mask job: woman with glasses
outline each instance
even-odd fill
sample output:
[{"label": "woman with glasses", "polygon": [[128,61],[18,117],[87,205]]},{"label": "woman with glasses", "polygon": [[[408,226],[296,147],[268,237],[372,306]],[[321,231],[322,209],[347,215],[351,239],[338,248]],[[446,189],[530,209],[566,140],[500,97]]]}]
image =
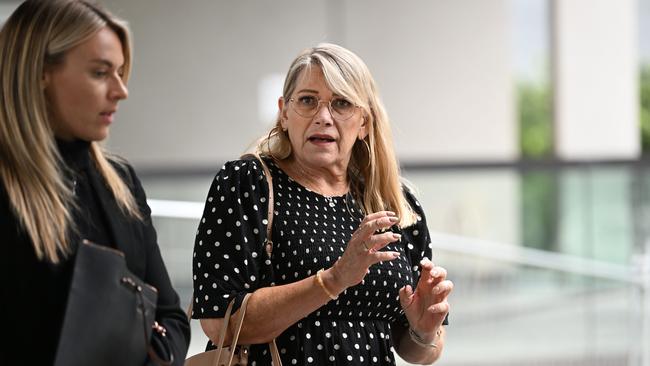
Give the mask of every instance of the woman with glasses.
[{"label": "woman with glasses", "polygon": [[[256,150],[269,168],[273,186],[273,224],[271,238],[267,238],[266,232],[269,189],[263,168],[256,159],[244,158],[226,163],[212,183],[196,238],[193,262],[195,299],[193,313],[212,342],[216,343],[227,307],[233,299],[236,311],[246,294],[251,293],[238,344],[250,344],[249,364],[270,365],[271,359],[266,343],[275,338],[284,364],[292,365],[363,364],[395,365],[393,349],[408,362],[426,364],[439,359],[444,343],[444,324],[449,310],[447,299],[453,287],[444,269],[431,263],[431,246],[423,210],[411,191],[402,184],[392,144],[389,121],[371,76],[363,61],[347,49],[331,44],[322,44],[302,52],[293,62],[286,77],[277,120],[270,132],[258,142]],[[264,246],[266,238],[272,241],[272,256],[268,258]],[[231,327],[226,331],[225,344],[229,344],[233,332]]]},{"label": "woman with glasses", "polygon": [[[66,306],[71,290],[76,254],[83,239],[121,251],[131,272],[156,288],[158,293],[155,320],[165,329],[170,349],[175,365],[183,365],[190,337],[189,325],[162,261],[144,191],[131,165],[109,154],[98,144],[107,137],[119,103],[129,96],[126,85],[132,64],[130,35],[125,23],[91,2],[80,0],[28,0],[19,5],[0,30],[0,236],[1,248],[0,311],[5,339],[0,345],[0,365],[52,365],[58,357],[57,350],[66,316]],[[105,354],[87,355],[98,359],[96,365],[112,361],[116,364],[130,356],[128,349],[115,350],[114,344],[133,344],[147,329],[113,342],[103,342]],[[76,353],[82,354],[88,350],[81,346],[101,339],[103,334],[119,334],[121,319],[111,319],[116,328],[108,330],[89,322],[87,334],[76,334],[71,342],[77,345]],[[140,365],[150,364],[144,348]],[[100,296],[95,292],[77,295]]]}]

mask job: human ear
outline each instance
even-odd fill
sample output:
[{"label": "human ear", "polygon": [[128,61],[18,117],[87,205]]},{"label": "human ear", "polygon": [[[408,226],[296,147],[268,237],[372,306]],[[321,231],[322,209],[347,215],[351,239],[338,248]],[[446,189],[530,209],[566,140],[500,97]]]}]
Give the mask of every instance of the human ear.
[{"label": "human ear", "polygon": [[285,102],[283,97],[278,98],[278,105],[279,111],[280,121],[282,128],[282,129],[286,131],[288,127],[287,125],[287,121],[288,117],[287,116],[287,112]]},{"label": "human ear", "polygon": [[364,115],[362,118],[362,122],[359,128],[358,137],[359,140],[364,140],[365,138],[368,134],[368,127],[369,123],[368,122],[368,118]]},{"label": "human ear", "polygon": [[47,69],[44,69],[41,80],[41,89],[44,90],[50,85],[52,77],[51,74],[51,70],[48,69],[50,68],[45,68]]}]

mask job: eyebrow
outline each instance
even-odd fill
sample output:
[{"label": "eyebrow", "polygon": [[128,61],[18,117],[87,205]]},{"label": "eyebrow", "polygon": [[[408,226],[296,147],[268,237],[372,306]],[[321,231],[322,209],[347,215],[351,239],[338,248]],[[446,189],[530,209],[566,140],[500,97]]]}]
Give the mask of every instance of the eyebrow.
[{"label": "eyebrow", "polygon": [[[89,62],[101,64],[106,66],[110,68],[114,67],[114,65],[111,61],[104,59],[93,59]],[[125,65],[122,65],[117,68],[120,68],[124,66]]]},{"label": "eyebrow", "polygon": [[305,92],[317,94],[319,94],[319,92],[315,90],[309,89],[302,89],[298,91],[298,93]]},{"label": "eyebrow", "polygon": [[[303,92],[309,93],[318,94],[320,93],[316,90],[310,89],[300,89],[302,90],[298,90],[297,93],[305,93]],[[332,93],[333,96],[337,97],[341,97],[343,96],[337,93]]]}]

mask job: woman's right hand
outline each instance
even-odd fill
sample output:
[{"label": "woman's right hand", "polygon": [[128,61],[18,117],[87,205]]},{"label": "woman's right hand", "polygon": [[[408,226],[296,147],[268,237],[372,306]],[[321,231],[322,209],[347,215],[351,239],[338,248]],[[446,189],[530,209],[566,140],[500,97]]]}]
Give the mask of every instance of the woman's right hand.
[{"label": "woman's right hand", "polygon": [[366,216],[352,236],[344,253],[331,268],[323,272],[323,279],[327,284],[328,289],[335,291],[337,294],[349,287],[360,283],[368,272],[370,266],[378,262],[394,260],[400,256],[399,252],[389,251],[379,251],[385,246],[400,239],[402,235],[389,231],[376,233],[389,228],[399,222],[399,218],[391,211],[380,211]]}]

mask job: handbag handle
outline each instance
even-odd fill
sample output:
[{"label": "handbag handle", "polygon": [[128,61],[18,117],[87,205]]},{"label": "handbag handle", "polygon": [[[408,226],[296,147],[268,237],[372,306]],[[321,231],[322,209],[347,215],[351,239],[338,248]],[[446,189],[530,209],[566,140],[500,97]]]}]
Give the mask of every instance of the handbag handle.
[{"label": "handbag handle", "polygon": [[[236,349],[237,344],[245,315],[249,299],[252,295],[249,293],[245,295],[245,296],[239,310],[239,314],[236,325],[235,331],[233,335],[233,339],[231,343],[230,352],[227,365],[231,365]],[[228,328],[228,324],[235,299],[233,299],[230,303],[227,309],[226,313],[224,317],[224,322],[221,329],[218,340],[218,354],[216,360],[220,360],[223,349],[225,338],[226,332]]]}]

